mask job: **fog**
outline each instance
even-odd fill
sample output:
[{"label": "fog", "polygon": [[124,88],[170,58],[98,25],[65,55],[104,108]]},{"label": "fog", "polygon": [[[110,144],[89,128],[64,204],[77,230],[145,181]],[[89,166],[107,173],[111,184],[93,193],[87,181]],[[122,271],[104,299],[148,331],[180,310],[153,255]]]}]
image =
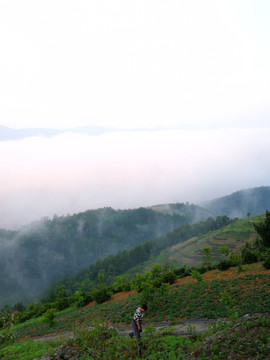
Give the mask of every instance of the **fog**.
[{"label": "fog", "polygon": [[[21,130],[19,136],[27,134],[29,129],[37,136],[37,129],[47,128],[47,137],[34,136],[14,141],[0,141],[0,228],[16,229],[40,218],[58,216],[109,206],[118,209],[133,208],[173,202],[199,202],[230,194],[236,191],[269,184],[270,46],[269,1],[234,0],[220,1],[211,0],[203,1],[127,0],[51,1],[46,2],[13,0],[0,3],[0,126]],[[108,128],[129,130],[95,135],[71,132],[60,133],[64,130],[92,125]]]},{"label": "fog", "polygon": [[133,208],[172,202],[188,202],[197,204],[203,201],[226,195],[239,190],[258,186],[269,185],[270,166],[269,161],[270,139],[270,129],[232,129],[194,130],[127,131],[96,136],[68,133],[49,138],[34,137],[16,141],[0,142],[1,187],[0,192],[0,228],[15,229],[44,217],[60,216],[108,206],[118,209]]}]

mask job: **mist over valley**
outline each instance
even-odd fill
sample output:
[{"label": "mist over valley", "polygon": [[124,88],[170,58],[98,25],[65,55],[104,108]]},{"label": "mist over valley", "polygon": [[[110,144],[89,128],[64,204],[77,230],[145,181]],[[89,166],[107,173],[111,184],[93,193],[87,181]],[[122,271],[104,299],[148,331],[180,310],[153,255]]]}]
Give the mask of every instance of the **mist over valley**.
[{"label": "mist over valley", "polygon": [[[1,295],[0,300],[1,307],[6,303],[14,303],[18,301],[29,302],[50,285],[64,277],[77,273],[109,255],[115,255],[120,252],[128,251],[151,240],[153,244],[162,240],[155,240],[172,232],[179,228],[206,221],[206,227],[208,219],[212,219],[208,224],[212,223],[216,217],[220,216],[244,218],[248,216],[255,216],[264,213],[266,209],[270,208],[270,187],[261,187],[236,192],[223,198],[216,199],[208,202],[202,206],[186,203],[178,203],[162,204],[149,207],[125,210],[115,210],[111,208],[102,208],[95,210],[90,210],[72,215],[49,218],[43,218],[27,225],[16,231],[1,229],[0,234],[1,268],[3,272],[0,282]],[[171,243],[168,237],[167,245],[157,245],[158,253]],[[184,241],[189,239],[181,235],[178,241]],[[196,228],[189,234],[198,235]],[[173,243],[177,243],[177,236]]]}]

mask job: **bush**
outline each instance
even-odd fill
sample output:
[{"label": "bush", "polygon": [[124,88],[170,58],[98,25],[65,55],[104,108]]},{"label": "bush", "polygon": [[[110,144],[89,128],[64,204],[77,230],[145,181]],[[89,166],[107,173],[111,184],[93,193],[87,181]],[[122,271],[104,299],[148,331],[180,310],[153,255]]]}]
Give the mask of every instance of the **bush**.
[{"label": "bush", "polygon": [[251,249],[245,249],[242,254],[242,257],[244,264],[250,264],[258,262],[260,258],[260,254],[257,250]]},{"label": "bush", "polygon": [[127,291],[131,290],[131,281],[130,281],[126,278],[122,276],[117,276],[112,286],[113,293],[121,292],[123,291]]},{"label": "bush", "polygon": [[264,262],[263,263],[263,267],[267,269],[270,269],[270,254],[268,254],[267,257],[266,257]]},{"label": "bush", "polygon": [[191,277],[197,280],[198,281],[202,281],[203,279],[202,274],[198,271],[195,269],[193,269],[191,275]]},{"label": "bush", "polygon": [[43,317],[44,322],[48,324],[51,328],[55,323],[55,319],[56,309],[52,308],[48,310],[47,311]]},{"label": "bush", "polygon": [[97,302],[95,303],[100,304],[110,299],[111,297],[111,292],[110,288],[106,287],[101,287],[103,288],[95,289],[93,291],[93,299]]},{"label": "bush", "polygon": [[235,266],[234,262],[232,260],[228,259],[223,259],[217,264],[217,268],[222,271],[229,269],[231,267]]},{"label": "bush", "polygon": [[14,314],[0,314],[0,316],[1,328],[3,328],[3,330],[1,330],[0,337],[0,346],[6,345],[11,343],[14,342],[15,337],[14,334],[13,328],[14,324]]}]

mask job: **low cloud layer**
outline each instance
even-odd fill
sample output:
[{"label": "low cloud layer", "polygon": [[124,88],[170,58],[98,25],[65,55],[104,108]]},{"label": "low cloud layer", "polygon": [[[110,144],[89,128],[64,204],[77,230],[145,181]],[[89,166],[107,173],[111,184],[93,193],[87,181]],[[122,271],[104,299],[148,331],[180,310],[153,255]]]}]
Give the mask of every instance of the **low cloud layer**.
[{"label": "low cloud layer", "polygon": [[107,206],[115,208],[132,208],[171,202],[199,202],[230,194],[237,190],[269,184],[270,167],[269,160],[269,147],[270,129],[227,129],[207,131],[175,131],[129,132],[113,133],[94,136],[70,133],[48,138],[35,137],[16,141],[0,142],[1,183],[0,194],[0,228],[16,228],[44,217],[52,217],[55,213],[59,216]]}]

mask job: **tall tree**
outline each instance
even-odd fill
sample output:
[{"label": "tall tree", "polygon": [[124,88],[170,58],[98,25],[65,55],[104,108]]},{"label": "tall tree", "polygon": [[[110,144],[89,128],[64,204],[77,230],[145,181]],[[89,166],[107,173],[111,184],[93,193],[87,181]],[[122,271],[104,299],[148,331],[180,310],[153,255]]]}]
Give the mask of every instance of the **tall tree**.
[{"label": "tall tree", "polygon": [[266,247],[270,247],[270,213],[267,209],[266,211],[266,217],[264,221],[258,224],[254,224],[254,227],[256,231],[260,236],[262,240],[262,244]]}]

